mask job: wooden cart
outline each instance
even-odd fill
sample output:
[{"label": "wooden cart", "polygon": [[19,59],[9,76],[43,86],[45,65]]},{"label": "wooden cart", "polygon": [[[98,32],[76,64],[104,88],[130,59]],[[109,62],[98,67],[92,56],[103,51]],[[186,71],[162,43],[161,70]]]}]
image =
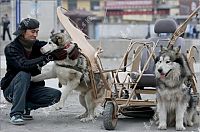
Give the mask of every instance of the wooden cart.
[{"label": "wooden cart", "polygon": [[[137,42],[132,40],[126,51],[118,68],[116,69],[104,70],[99,54],[103,51],[100,49],[96,51],[87,41],[84,34],[79,30],[71,24],[68,17],[64,15],[62,7],[57,7],[57,14],[60,21],[66,30],[82,50],[84,54],[88,61],[89,69],[89,74],[91,82],[93,89],[94,97],[97,98],[97,91],[95,83],[94,74],[100,73],[102,79],[106,88],[106,97],[103,103],[104,107],[103,118],[103,122],[105,129],[110,130],[115,129],[119,115],[132,116],[134,117],[139,116],[152,117],[154,114],[154,109],[156,106],[156,81],[153,73],[149,74],[147,71],[152,68],[156,54],[156,50],[159,46],[161,41],[167,42],[168,46],[175,44],[180,35],[184,33],[188,22],[198,13],[199,7],[195,10],[181,26],[177,28],[170,39],[159,39],[156,41],[147,40],[149,41]],[[198,97],[197,86],[197,80],[194,73],[193,63],[195,63],[195,54],[197,50],[195,46],[192,46],[190,49],[186,50],[187,57],[191,70],[192,68],[193,75],[190,80],[191,80],[191,86],[193,90],[193,95]],[[105,72],[110,72],[113,79],[111,85],[107,82],[103,74]],[[142,57],[145,56],[145,59]]]},{"label": "wooden cart", "polygon": [[[105,107],[103,114],[103,122],[105,129],[110,130],[115,129],[119,115],[131,116],[135,117],[139,116],[152,117],[154,114],[154,109],[156,106],[156,81],[154,75],[153,69],[155,56],[157,55],[158,47],[165,42],[167,47],[174,45],[183,45],[182,40],[184,40],[180,36],[184,33],[188,23],[199,11],[200,7],[198,7],[188,18],[184,23],[174,30],[172,36],[169,38],[162,39],[164,38],[151,39],[146,42],[137,42],[131,41],[119,67],[117,70],[111,70],[113,78],[112,86],[110,86],[110,90],[107,91],[107,96],[105,99],[104,107]],[[186,54],[190,69],[192,70],[192,76],[189,83],[192,90],[192,96],[197,100],[199,100],[199,95],[197,89],[197,80],[195,76],[193,64],[197,61],[195,59],[198,55],[198,49],[194,46],[192,46],[188,49],[183,49],[182,53]],[[124,78],[120,80],[121,73],[125,74]],[[169,23],[173,20],[169,20],[170,21],[163,24]],[[153,96],[155,98],[149,98]],[[158,23],[154,25],[159,25]]]}]

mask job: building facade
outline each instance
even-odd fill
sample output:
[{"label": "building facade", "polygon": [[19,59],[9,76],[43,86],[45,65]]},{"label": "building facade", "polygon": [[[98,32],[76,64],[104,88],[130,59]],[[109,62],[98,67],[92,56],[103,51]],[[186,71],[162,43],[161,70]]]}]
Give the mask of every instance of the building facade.
[{"label": "building facade", "polygon": [[91,12],[99,19],[105,19],[110,23],[130,23],[153,22],[157,19],[161,18],[165,18],[169,16],[178,16],[189,15],[193,9],[194,10],[198,5],[199,7],[199,0],[62,0],[62,6],[66,8],[71,11],[75,9],[83,9]]},{"label": "building facade", "polygon": [[[27,17],[33,17],[41,21],[41,30],[40,35],[43,39],[47,35],[49,35],[49,33],[53,28],[57,31],[63,28],[59,26],[59,22],[56,15],[56,10],[57,6],[61,6],[70,11],[66,14],[75,22],[82,31],[92,38],[94,38],[100,34],[102,27],[106,27],[101,25],[107,24],[110,30],[117,26],[121,29],[121,26],[142,24],[141,27],[147,27],[143,26],[149,24],[153,25],[155,21],[160,18],[165,18],[170,16],[180,21],[184,21],[191,12],[193,10],[199,5],[199,0],[0,0],[0,4],[1,8],[1,15],[4,11],[9,13],[13,20],[12,27],[13,32],[17,28],[15,22],[18,17],[16,15],[16,1],[20,1],[21,10],[20,14],[20,19]],[[7,3],[8,8],[2,4]],[[129,27],[124,29],[131,29]],[[48,18],[48,24],[46,21]],[[142,28],[137,30],[143,30]]]},{"label": "building facade", "polygon": [[121,0],[62,0],[62,6],[66,8],[71,11],[75,9],[83,9],[92,12],[95,16],[96,14],[96,18],[102,19],[106,19],[107,22],[112,23],[127,23],[148,22],[156,20],[154,19],[165,17],[170,15],[177,14],[179,11],[179,1],[175,0],[125,0],[127,1]]}]

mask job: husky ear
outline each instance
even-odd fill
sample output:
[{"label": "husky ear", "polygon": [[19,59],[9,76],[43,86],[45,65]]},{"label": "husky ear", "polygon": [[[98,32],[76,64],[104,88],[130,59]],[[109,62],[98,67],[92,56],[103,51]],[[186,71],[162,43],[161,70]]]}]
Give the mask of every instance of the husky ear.
[{"label": "husky ear", "polygon": [[170,45],[171,46],[167,49],[172,50],[173,50],[173,45]]},{"label": "husky ear", "polygon": [[160,45],[161,51],[164,51],[163,45]]},{"label": "husky ear", "polygon": [[161,56],[158,56],[156,57],[154,63],[155,61],[155,64],[159,61],[160,57]]},{"label": "husky ear", "polygon": [[176,52],[179,53],[181,48],[181,46],[179,45]]}]

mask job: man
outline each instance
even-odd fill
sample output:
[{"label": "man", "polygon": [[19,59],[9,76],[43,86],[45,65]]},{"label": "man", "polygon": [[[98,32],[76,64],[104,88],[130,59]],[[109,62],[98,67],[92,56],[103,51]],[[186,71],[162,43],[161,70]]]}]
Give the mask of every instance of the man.
[{"label": "man", "polygon": [[3,32],[3,41],[5,41],[5,37],[6,33],[7,32],[9,39],[12,40],[11,37],[9,28],[10,22],[10,20],[7,14],[5,14],[2,18]]},{"label": "man", "polygon": [[48,63],[49,61],[54,60],[61,60],[67,57],[67,51],[62,49],[57,50],[47,55],[41,55],[40,48],[46,44],[46,42],[37,40],[38,33],[39,29],[39,23],[36,19],[27,18],[20,22],[18,29],[12,34],[16,35],[16,39],[6,46],[4,52],[5,52],[7,68],[7,72],[4,77],[1,81],[1,88],[3,91],[4,96],[6,100],[12,103],[12,106],[10,114],[10,122],[15,125],[20,125],[24,124],[24,120],[33,119],[29,111],[37,109],[41,107],[47,107],[56,103],[60,100],[61,92],[58,90],[44,86],[44,81],[38,82],[31,82],[31,76],[37,75],[41,73],[41,67]]}]

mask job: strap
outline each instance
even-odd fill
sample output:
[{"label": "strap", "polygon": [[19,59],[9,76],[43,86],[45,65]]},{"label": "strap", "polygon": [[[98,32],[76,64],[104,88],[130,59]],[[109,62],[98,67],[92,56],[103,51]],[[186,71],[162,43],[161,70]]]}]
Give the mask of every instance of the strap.
[{"label": "strap", "polygon": [[77,64],[75,66],[67,65],[61,65],[56,63],[57,66],[63,67],[71,69],[78,71],[82,73],[82,75],[80,80],[82,81],[86,72],[88,71],[87,67],[84,68],[82,65],[83,65],[83,59],[84,58],[80,57],[79,56]]}]

